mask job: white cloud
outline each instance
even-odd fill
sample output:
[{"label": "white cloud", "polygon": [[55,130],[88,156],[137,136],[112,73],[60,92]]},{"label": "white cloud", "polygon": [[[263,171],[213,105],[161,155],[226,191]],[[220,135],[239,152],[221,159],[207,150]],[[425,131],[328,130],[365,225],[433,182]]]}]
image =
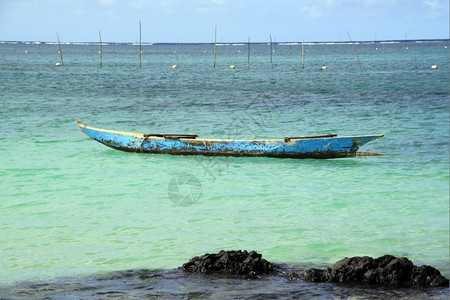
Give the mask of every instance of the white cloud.
[{"label": "white cloud", "polygon": [[224,8],[226,4],[227,3],[223,0],[200,0],[202,1],[197,1],[193,3],[192,4],[193,9],[198,12],[201,13],[205,13],[214,12]]},{"label": "white cloud", "polygon": [[426,0],[423,2],[427,9],[426,14],[428,18],[434,18],[447,17],[448,19],[449,4],[448,0]]},{"label": "white cloud", "polygon": [[227,6],[227,2],[224,0],[197,0],[193,1],[171,0],[163,0],[159,5],[159,10],[166,14],[175,14],[176,12],[195,13],[200,13],[202,14],[216,12],[223,12],[223,9]]},{"label": "white cloud", "polygon": [[80,8],[78,8],[74,10],[74,13],[77,15],[83,15],[84,14],[84,10]]},{"label": "white cloud", "polygon": [[226,5],[226,1],[224,0],[212,0],[212,2],[214,2],[219,5]]},{"label": "white cloud", "polygon": [[144,1],[145,0],[138,0],[131,2],[131,6],[136,9],[143,9],[145,4]]},{"label": "white cloud", "polygon": [[340,4],[341,2],[341,0],[325,0],[325,3],[324,4],[328,7],[332,7]]},{"label": "white cloud", "polygon": [[303,6],[301,9],[302,12],[308,16],[312,18],[319,18],[327,16],[333,13],[337,7],[341,4],[342,0],[319,0],[313,2],[309,5]]},{"label": "white cloud", "polygon": [[439,1],[435,0],[428,0],[424,1],[424,4],[429,8],[433,10],[436,10],[441,9],[441,3]]},{"label": "white cloud", "polygon": [[98,0],[99,4],[105,6],[111,6],[115,4],[116,4],[117,0]]},{"label": "white cloud", "polygon": [[167,14],[173,14],[176,10],[176,8],[171,1],[163,1],[162,4],[162,12],[166,13]]}]

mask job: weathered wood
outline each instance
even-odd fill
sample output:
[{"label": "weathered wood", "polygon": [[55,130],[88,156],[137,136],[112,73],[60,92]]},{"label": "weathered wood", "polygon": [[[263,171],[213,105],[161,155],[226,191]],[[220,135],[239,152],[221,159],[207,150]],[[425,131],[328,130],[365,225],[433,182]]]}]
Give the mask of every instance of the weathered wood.
[{"label": "weathered wood", "polygon": [[285,136],[284,141],[287,142],[291,140],[306,139],[324,138],[330,138],[335,137],[338,135],[336,134],[328,134],[324,135],[309,136],[293,137],[286,137]]},{"label": "weathered wood", "polygon": [[76,123],[82,132],[97,141],[109,147],[119,150],[130,152],[157,154],[186,155],[227,156],[244,157],[242,156],[255,157],[302,158],[332,158],[355,157],[359,147],[375,139],[382,137],[384,135],[365,135],[341,137],[317,138],[311,138],[297,139],[287,142],[281,139],[247,140],[225,139],[196,139],[197,135],[183,134],[142,134],[100,129],[86,126],[77,121]]},{"label": "weathered wood", "polygon": [[357,152],[356,155],[359,156],[384,156],[384,154],[377,153],[365,152]]},{"label": "weathered wood", "polygon": [[172,139],[187,138],[194,139],[198,137],[198,135],[192,134],[143,134],[144,138],[155,137],[160,137]]}]

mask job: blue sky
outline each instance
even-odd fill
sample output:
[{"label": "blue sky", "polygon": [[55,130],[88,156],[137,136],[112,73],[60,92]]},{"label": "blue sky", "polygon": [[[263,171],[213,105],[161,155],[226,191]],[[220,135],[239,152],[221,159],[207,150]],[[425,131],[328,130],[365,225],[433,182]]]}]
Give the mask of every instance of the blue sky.
[{"label": "blue sky", "polygon": [[103,40],[109,42],[136,42],[139,38],[139,20],[142,21],[142,42],[212,42],[214,38],[214,24],[218,26],[217,42],[244,42],[250,37],[253,42],[267,42],[270,34],[278,42],[311,41],[348,41],[347,30],[351,35],[353,40],[376,40],[415,39],[449,39],[449,0],[189,0],[52,0],[0,0],[0,40],[29,41],[55,41],[58,32],[62,42],[94,42],[98,40],[98,31],[101,30]]}]

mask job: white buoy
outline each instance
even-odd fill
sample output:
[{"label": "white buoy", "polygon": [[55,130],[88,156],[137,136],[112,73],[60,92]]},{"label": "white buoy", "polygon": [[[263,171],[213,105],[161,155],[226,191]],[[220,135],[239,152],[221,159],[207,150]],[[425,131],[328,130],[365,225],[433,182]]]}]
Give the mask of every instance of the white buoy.
[{"label": "white buoy", "polygon": [[57,62],[59,63],[54,64],[57,66],[61,66],[61,63]]},{"label": "white buoy", "polygon": [[230,69],[235,69],[235,66],[234,65],[230,65]]},{"label": "white buoy", "polygon": [[328,69],[327,66],[323,66],[322,65],[321,70],[327,70]]},{"label": "white buoy", "polygon": [[202,52],[205,54],[208,52],[206,51]]},{"label": "white buoy", "polygon": [[29,51],[24,51],[25,54],[29,53],[27,52]]},{"label": "white buoy", "polygon": [[175,69],[177,68],[177,65],[171,65],[173,66],[170,68]]},{"label": "white buoy", "polygon": [[437,69],[439,67],[437,65],[433,65],[432,64],[431,69]]}]

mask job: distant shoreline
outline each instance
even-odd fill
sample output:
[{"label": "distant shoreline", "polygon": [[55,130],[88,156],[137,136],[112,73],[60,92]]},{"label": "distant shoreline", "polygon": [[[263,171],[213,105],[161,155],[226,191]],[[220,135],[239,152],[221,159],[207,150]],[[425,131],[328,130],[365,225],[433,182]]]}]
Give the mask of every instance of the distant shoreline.
[{"label": "distant shoreline", "polygon": [[[450,42],[450,39],[420,39],[416,40],[412,39],[410,40],[391,40],[369,41],[354,41],[353,44],[390,44],[411,43]],[[140,45],[144,46],[167,45],[214,45],[214,42],[200,42],[198,43],[194,42],[190,43],[156,42],[144,42]],[[58,41],[0,41],[0,44],[7,44],[42,45],[57,45]],[[317,42],[305,42],[306,45],[324,45],[347,44],[352,44],[352,41],[339,41]],[[102,45],[106,46],[111,45],[115,46],[122,45],[134,46],[139,45],[139,43],[133,42],[102,42]],[[68,45],[97,45],[101,44],[98,41],[94,42],[61,42],[61,44]],[[220,46],[240,46],[249,44],[246,42],[222,42],[216,44]],[[272,42],[275,44],[282,46],[292,46],[301,45],[302,41],[295,41],[293,42]],[[260,44],[261,45],[269,44],[269,42],[251,42],[250,44],[256,45]]]}]

